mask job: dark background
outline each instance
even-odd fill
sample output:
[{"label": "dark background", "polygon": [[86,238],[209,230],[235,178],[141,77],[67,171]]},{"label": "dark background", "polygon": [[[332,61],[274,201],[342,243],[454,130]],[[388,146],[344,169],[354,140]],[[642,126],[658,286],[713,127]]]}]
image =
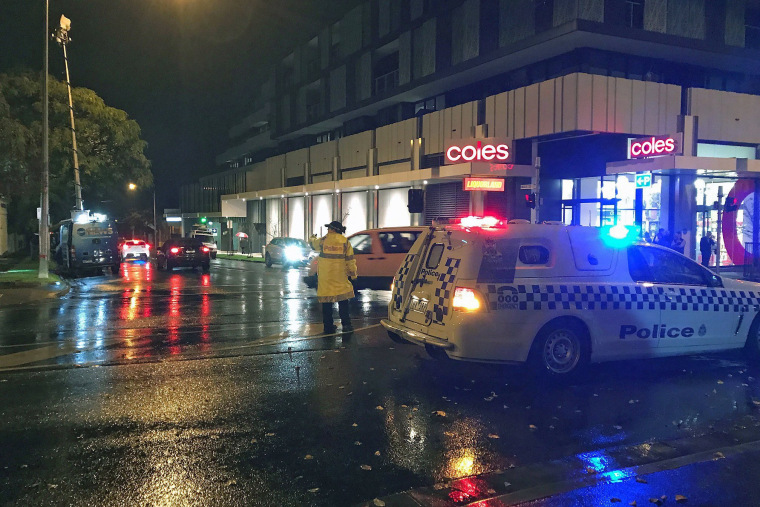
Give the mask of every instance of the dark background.
[{"label": "dark background", "polygon": [[[269,70],[297,44],[309,41],[323,24],[336,21],[360,0],[279,0],[272,2],[254,0],[50,0],[50,29],[58,26],[61,13],[71,19],[69,62],[72,86],[91,88],[110,106],[124,110],[142,127],[142,136],[149,144],[146,154],[152,163],[159,209],[178,206],[178,185],[215,171],[214,157],[228,148],[228,129],[250,113],[258,84],[265,80]],[[45,0],[0,0],[0,72],[21,68],[42,71]],[[52,40],[50,46],[50,74],[59,79],[65,79],[62,49]]]}]

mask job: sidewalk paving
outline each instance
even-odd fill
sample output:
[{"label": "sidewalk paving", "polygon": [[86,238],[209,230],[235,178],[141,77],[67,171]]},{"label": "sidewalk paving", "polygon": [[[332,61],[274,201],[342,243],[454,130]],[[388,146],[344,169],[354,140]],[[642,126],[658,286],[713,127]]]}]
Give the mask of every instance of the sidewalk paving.
[{"label": "sidewalk paving", "polygon": [[0,307],[32,303],[48,299],[54,299],[65,295],[69,292],[70,288],[69,284],[64,281],[47,284],[43,284],[37,285],[0,282]]},{"label": "sidewalk paving", "polygon": [[686,504],[691,505],[760,505],[760,488],[756,487],[760,473],[760,424],[747,427],[737,427],[729,432],[716,432],[697,437],[616,447],[589,452],[546,463],[539,463],[468,477],[366,501],[360,506],[415,507],[451,507],[465,505],[484,507],[521,506],[561,507],[579,505],[618,505],[629,506]]}]

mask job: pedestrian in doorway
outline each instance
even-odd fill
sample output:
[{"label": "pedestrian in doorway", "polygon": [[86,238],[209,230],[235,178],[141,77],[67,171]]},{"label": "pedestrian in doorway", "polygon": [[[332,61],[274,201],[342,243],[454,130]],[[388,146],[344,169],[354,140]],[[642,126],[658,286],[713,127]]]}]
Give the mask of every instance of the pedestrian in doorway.
[{"label": "pedestrian in doorway", "polygon": [[666,231],[662,228],[660,228],[656,234],[653,242],[659,245],[664,246],[666,235],[667,237]]},{"label": "pedestrian in doorway", "polygon": [[707,231],[706,235],[702,237],[700,241],[701,263],[704,267],[709,267],[710,263],[710,259],[712,254],[715,249],[716,243],[713,237],[712,231]]},{"label": "pedestrian in doorway", "polygon": [[681,254],[684,254],[685,248],[685,244],[686,242],[684,237],[682,231],[675,231],[671,245],[672,249]]},{"label": "pedestrian in doorway", "polygon": [[337,220],[325,225],[328,233],[320,239],[314,234],[310,239],[310,244],[319,254],[317,274],[317,299],[322,305],[324,332],[327,334],[336,332],[333,316],[333,304],[337,301],[342,331],[349,332],[353,330],[349,312],[349,300],[354,297],[354,290],[351,281],[357,278],[357,269],[352,246],[344,235],[346,228]]}]

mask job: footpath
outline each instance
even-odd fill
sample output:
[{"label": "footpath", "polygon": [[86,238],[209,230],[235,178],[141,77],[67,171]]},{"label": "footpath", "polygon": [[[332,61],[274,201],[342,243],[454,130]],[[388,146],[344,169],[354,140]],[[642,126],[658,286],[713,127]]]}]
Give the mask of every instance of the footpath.
[{"label": "footpath", "polygon": [[52,262],[50,266],[50,276],[45,279],[38,278],[38,261],[30,258],[0,258],[0,307],[4,307],[32,303],[60,297],[68,293],[70,287],[68,283],[53,273],[55,266]]}]

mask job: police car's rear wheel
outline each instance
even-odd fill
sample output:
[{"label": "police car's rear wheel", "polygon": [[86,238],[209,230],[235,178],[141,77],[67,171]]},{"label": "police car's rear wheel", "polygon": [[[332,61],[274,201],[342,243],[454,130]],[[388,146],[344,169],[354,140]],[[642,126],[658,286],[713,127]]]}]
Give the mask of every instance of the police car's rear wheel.
[{"label": "police car's rear wheel", "polygon": [[556,377],[569,376],[576,373],[587,362],[588,350],[585,334],[579,325],[570,321],[551,324],[541,332],[534,343],[533,360],[540,372]]}]

